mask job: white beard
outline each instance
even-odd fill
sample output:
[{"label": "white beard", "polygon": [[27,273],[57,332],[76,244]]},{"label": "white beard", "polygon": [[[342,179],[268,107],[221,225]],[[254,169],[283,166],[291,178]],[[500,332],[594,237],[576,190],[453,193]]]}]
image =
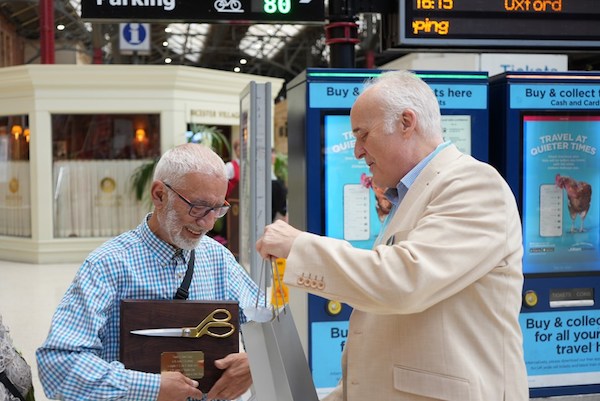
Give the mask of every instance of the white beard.
[{"label": "white beard", "polygon": [[183,237],[181,230],[182,226],[176,212],[172,206],[174,199],[170,196],[167,206],[167,210],[164,223],[166,231],[170,238],[172,244],[179,248],[187,250],[195,249],[198,245],[203,235],[206,234],[207,230],[202,230],[202,235],[199,239]]}]

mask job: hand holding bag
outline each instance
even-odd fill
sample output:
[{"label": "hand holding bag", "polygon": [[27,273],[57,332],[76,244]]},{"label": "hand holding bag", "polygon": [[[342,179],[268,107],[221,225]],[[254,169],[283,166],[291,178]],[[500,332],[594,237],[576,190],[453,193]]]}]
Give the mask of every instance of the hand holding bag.
[{"label": "hand holding bag", "polygon": [[[256,401],[319,401],[312,377],[289,306],[284,304],[281,308],[276,306],[270,317],[263,322],[255,321],[249,321],[241,326],[243,338],[250,365]],[[264,263],[261,272],[261,278],[266,267]],[[273,277],[279,277],[275,273]]]}]

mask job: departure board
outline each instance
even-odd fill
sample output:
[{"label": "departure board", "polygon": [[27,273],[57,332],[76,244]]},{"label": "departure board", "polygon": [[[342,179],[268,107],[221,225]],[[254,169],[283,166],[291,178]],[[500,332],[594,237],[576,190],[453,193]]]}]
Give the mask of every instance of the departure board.
[{"label": "departure board", "polygon": [[509,47],[532,48],[536,47],[557,48],[571,47],[584,48],[600,48],[600,0],[400,0],[400,9],[399,45],[430,47]]}]

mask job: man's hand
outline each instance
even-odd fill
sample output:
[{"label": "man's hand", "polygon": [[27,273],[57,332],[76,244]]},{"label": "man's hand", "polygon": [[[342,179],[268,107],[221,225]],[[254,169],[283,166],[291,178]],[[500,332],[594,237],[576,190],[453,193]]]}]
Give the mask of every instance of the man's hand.
[{"label": "man's hand", "polygon": [[163,372],[161,374],[159,394],[158,395],[157,401],[186,401],[188,397],[196,399],[200,399],[203,397],[203,393],[198,388],[198,382],[189,378],[178,372]]},{"label": "man's hand", "polygon": [[224,359],[215,360],[215,366],[220,369],[224,370],[223,374],[206,395],[208,400],[219,399],[234,400],[241,396],[250,388],[252,381],[247,354],[243,353],[228,354]]},{"label": "man's hand", "polygon": [[297,236],[303,232],[293,227],[282,220],[278,220],[271,224],[266,226],[262,237],[256,242],[256,249],[264,259],[277,258],[287,258],[290,252],[293,243]]}]

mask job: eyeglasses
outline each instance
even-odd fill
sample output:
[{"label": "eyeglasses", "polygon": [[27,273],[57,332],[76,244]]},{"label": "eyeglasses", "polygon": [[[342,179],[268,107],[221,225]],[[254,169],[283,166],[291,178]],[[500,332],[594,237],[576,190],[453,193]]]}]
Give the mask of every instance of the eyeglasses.
[{"label": "eyeglasses", "polygon": [[216,217],[219,218],[223,217],[228,211],[231,205],[226,201],[225,201],[224,205],[215,207],[205,206],[207,205],[194,204],[188,200],[168,184],[163,181],[164,185],[171,190],[182,200],[189,206],[190,206],[189,215],[196,218],[202,218],[208,215],[211,211],[214,212]]}]

